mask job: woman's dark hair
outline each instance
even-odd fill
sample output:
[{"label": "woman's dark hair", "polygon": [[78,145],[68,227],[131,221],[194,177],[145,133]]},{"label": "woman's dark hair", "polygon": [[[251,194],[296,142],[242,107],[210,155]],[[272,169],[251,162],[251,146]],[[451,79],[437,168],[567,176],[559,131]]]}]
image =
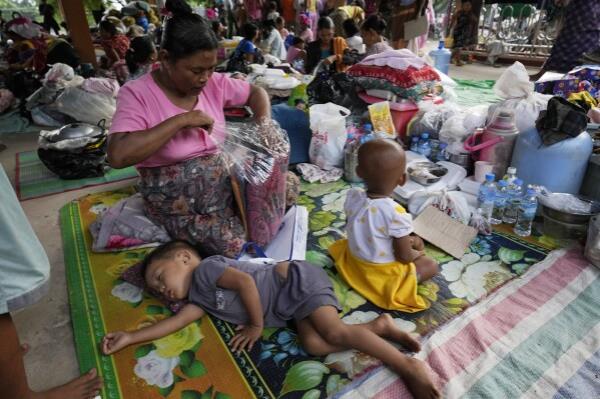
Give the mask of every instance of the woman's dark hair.
[{"label": "woman's dark hair", "polygon": [[252,23],[247,23],[242,26],[241,30],[241,34],[245,39],[253,41],[256,36],[259,30],[258,26]]},{"label": "woman's dark hair", "polygon": [[374,14],[368,17],[362,24],[361,29],[366,30],[373,30],[380,35],[384,33],[386,29],[387,25],[384,19],[380,15]]},{"label": "woman's dark hair", "polygon": [[355,36],[358,32],[359,34],[359,30],[354,20],[352,19],[348,19],[343,22],[342,26],[346,35],[347,39],[348,38]]},{"label": "woman's dark hair", "polygon": [[108,33],[112,36],[115,36],[117,33],[117,29],[115,25],[111,22],[110,21],[105,19],[100,22],[100,30]]},{"label": "woman's dark hair", "polygon": [[155,51],[155,47],[150,37],[146,36],[141,36],[133,39],[130,43],[130,47],[125,55],[125,60],[130,73],[135,73],[138,69],[140,64],[143,64],[148,62]]},{"label": "woman's dark hair", "polygon": [[292,45],[296,45],[302,43],[304,43],[304,41],[301,37],[297,36],[294,36],[291,43]]},{"label": "woman's dark hair", "polygon": [[334,29],[334,24],[333,20],[329,17],[320,17],[318,21],[317,26],[317,30],[328,29]]},{"label": "woman's dark hair", "polygon": [[267,19],[269,20],[264,20],[262,23],[262,29],[269,32],[274,29],[276,28],[275,23],[275,21],[271,19]]},{"label": "woman's dark hair", "polygon": [[170,61],[176,61],[179,59],[187,57],[199,51],[210,51],[218,48],[218,41],[214,33],[206,20],[200,16],[193,13],[191,8],[185,0],[167,0],[165,7],[172,15],[166,22],[162,34],[161,49],[168,51]]}]

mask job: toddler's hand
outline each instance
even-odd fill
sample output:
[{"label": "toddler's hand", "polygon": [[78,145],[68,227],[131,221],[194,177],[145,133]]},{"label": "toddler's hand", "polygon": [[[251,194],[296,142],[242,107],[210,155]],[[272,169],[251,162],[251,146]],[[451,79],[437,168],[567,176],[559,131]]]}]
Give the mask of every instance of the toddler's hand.
[{"label": "toddler's hand", "polygon": [[262,333],[262,326],[256,326],[251,325],[247,326],[241,325],[235,330],[239,332],[231,339],[230,344],[231,348],[233,352],[239,352],[245,349],[248,351],[250,351],[255,343],[260,337]]},{"label": "toddler's hand", "polygon": [[424,243],[424,242],[420,237],[416,236],[411,236],[411,245],[413,249],[419,251],[423,251],[425,246]]},{"label": "toddler's hand", "polygon": [[102,352],[106,355],[109,355],[115,353],[131,344],[131,337],[130,333],[121,331],[116,331],[118,332],[109,333],[104,337],[101,343]]}]

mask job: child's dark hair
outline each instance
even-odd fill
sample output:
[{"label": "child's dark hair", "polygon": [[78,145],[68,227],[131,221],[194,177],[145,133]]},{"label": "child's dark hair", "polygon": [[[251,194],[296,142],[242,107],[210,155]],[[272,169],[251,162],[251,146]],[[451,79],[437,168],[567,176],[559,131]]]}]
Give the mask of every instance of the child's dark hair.
[{"label": "child's dark hair", "polygon": [[166,22],[162,34],[162,39],[161,48],[169,52],[169,59],[173,62],[191,55],[199,51],[210,51],[218,49],[218,41],[216,36],[207,22],[203,17],[193,13],[191,8],[185,0],[166,0],[165,8],[173,15]]},{"label": "child's dark hair", "polygon": [[329,17],[326,16],[324,17],[319,18],[317,25],[317,30],[328,29],[334,29],[335,24],[334,24],[333,20]]},{"label": "child's dark hair", "polygon": [[148,267],[154,262],[158,260],[170,259],[173,258],[174,252],[178,250],[184,249],[192,251],[198,255],[201,259],[205,257],[203,251],[199,248],[184,240],[174,240],[159,246],[147,255],[141,262],[141,273],[145,280],[145,278]]},{"label": "child's dark hair", "polygon": [[137,37],[131,40],[129,48],[125,55],[125,60],[130,73],[132,74],[136,72],[139,68],[140,64],[146,63],[150,60],[152,55],[155,51],[155,47],[150,37],[146,36],[140,36],[142,37]]},{"label": "child's dark hair", "polygon": [[295,45],[294,46],[299,44],[304,43],[304,41],[301,37],[297,36],[294,36],[292,40],[291,45]]},{"label": "child's dark hair", "polygon": [[284,21],[283,17],[279,16],[280,17],[275,18],[275,23],[278,24],[284,24],[285,21]]},{"label": "child's dark hair", "polygon": [[217,20],[215,20],[211,22],[211,28],[216,35],[221,25],[221,21]]},{"label": "child's dark hair", "polygon": [[245,39],[250,40],[254,40],[259,30],[258,26],[252,23],[247,23],[242,26],[241,30],[241,34]]},{"label": "child's dark hair", "polygon": [[277,11],[278,8],[277,3],[278,2],[272,1],[269,3],[268,10],[271,11]]},{"label": "child's dark hair", "polygon": [[384,33],[387,27],[385,20],[381,16],[377,14],[373,14],[368,17],[363,23],[361,29],[366,31],[371,29],[380,35]]},{"label": "child's dark hair", "polygon": [[350,18],[350,19],[345,20],[342,25],[342,26],[347,38],[353,37],[354,36],[359,33],[359,30],[354,20]]},{"label": "child's dark hair", "polygon": [[99,27],[101,31],[104,31],[108,33],[112,36],[115,36],[117,33],[117,29],[115,25],[111,22],[110,21],[105,19],[101,21]]}]

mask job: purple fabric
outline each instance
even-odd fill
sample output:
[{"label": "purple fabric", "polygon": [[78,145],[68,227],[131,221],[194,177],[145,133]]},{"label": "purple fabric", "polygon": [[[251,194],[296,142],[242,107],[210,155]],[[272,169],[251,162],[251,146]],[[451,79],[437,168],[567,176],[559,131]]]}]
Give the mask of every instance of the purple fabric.
[{"label": "purple fabric", "polygon": [[593,51],[600,47],[600,1],[596,0],[572,0],[565,10],[564,26],[560,32],[554,45],[550,56],[543,67],[547,70],[561,72],[568,72],[574,67],[579,64],[578,60],[584,53]]}]

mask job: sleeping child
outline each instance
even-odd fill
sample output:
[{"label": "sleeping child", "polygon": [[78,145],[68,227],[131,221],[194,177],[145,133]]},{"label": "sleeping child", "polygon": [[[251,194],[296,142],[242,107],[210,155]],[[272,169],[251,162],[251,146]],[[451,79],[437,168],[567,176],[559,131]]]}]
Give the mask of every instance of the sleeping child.
[{"label": "sleeping child", "polygon": [[381,308],[409,312],[417,312],[430,307],[417,292],[417,284],[434,276],[438,271],[438,265],[434,260],[425,256],[423,240],[412,234],[412,218],[403,208],[390,197],[396,185],[403,185],[406,180],[406,161],[404,152],[399,144],[392,140],[378,139],[364,144],[359,148],[357,174],[365,181],[366,191],[354,188],[349,191],[344,207],[347,219],[347,239],[337,241],[329,249],[339,272],[356,291]]},{"label": "sleeping child", "polygon": [[251,349],[261,336],[264,327],[285,327],[287,322],[291,320],[295,322],[300,340],[305,350],[315,356],[324,356],[330,353],[354,348],[381,360],[402,377],[414,396],[420,398],[440,398],[439,393],[429,376],[425,364],[418,360],[405,355],[384,339],[399,343],[410,351],[420,351],[420,344],[396,326],[390,316],[385,314],[367,324],[349,325],[342,322],[338,315],[340,308],[328,275],[322,268],[301,261],[283,262],[275,264],[260,264],[238,261],[219,256],[209,257],[203,260],[195,249],[186,242],[175,241],[165,244],[154,251],[144,260],[144,277],[147,285],[171,300],[189,299],[189,303],[173,316],[136,331],[108,333],[102,340],[102,352],[108,356],[130,345],[159,338],[173,333],[209,313],[214,316],[237,325],[237,334],[228,342],[234,352]]}]

